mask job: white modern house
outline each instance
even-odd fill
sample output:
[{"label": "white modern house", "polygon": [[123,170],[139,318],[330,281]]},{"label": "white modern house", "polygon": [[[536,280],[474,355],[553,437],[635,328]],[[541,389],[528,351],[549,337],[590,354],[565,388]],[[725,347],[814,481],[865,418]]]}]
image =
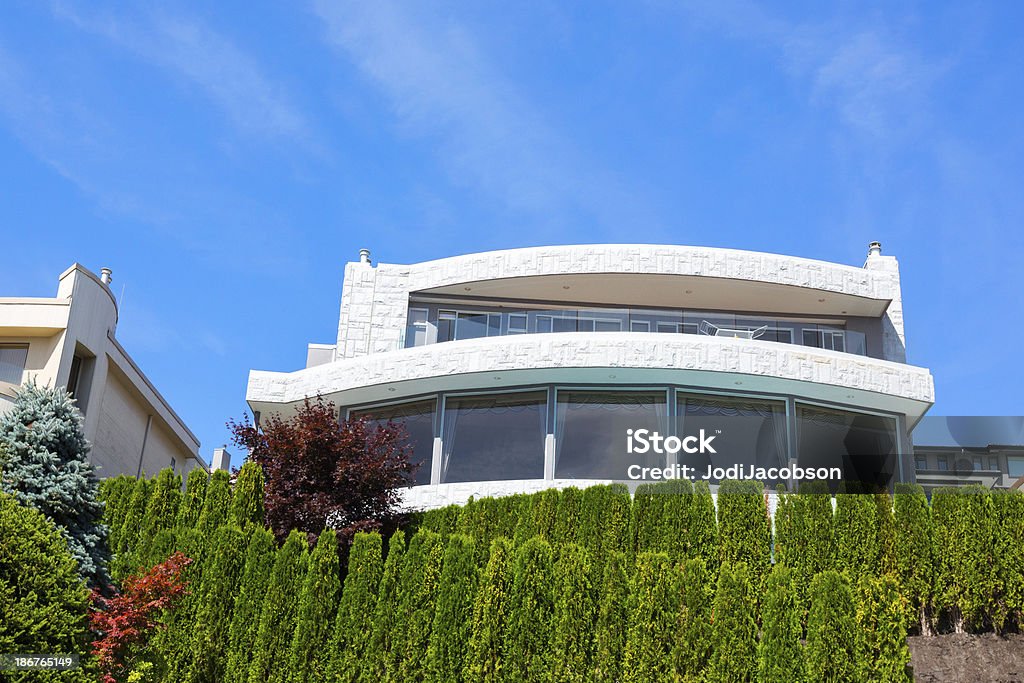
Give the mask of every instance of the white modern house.
[{"label": "white modern house", "polygon": [[60,274],[56,296],[49,298],[0,298],[0,413],[11,407],[18,386],[32,379],[39,385],[67,387],[83,414],[85,435],[91,445],[90,458],[97,467],[98,476],[153,474],[168,466],[183,474],[195,467],[209,469],[199,454],[199,441],[115,338],[119,308],[110,287],[111,270],[104,268],[98,276],[76,263]]},{"label": "white modern house", "polygon": [[[898,263],[874,242],[862,267],[750,251],[669,245],[582,245],[537,247],[472,254],[407,265],[372,263],[367,249],[346,266],[337,339],[333,344],[309,344],[306,368],[290,372],[251,370],[246,398],[256,417],[293,411],[307,398],[321,395],[340,407],[341,415],[403,424],[420,468],[406,499],[413,506],[432,507],[484,496],[598,482],[634,480],[627,467],[668,468],[685,464],[697,472],[737,464],[753,467],[841,467],[845,477],[882,485],[915,479],[909,433],[934,401],[933,381],[928,369],[907,365]],[[629,436],[643,429],[697,444],[699,434],[711,448],[698,453],[628,452]],[[786,474],[775,470],[766,484],[793,484]]]}]

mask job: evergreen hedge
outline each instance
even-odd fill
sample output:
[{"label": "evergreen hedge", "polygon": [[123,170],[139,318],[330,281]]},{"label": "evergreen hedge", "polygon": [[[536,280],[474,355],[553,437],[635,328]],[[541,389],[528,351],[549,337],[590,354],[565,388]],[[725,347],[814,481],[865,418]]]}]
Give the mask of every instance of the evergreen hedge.
[{"label": "evergreen hedge", "polygon": [[836,683],[859,683],[861,679],[861,670],[856,609],[854,597],[849,581],[844,575],[831,569],[815,576],[810,585],[811,602],[808,620],[805,656],[806,677],[808,681]]},{"label": "evergreen hedge", "polygon": [[264,479],[262,468],[255,462],[250,461],[245,463],[239,471],[233,488],[228,518],[241,528],[245,528],[249,524],[263,525],[264,520],[263,491],[264,485]]},{"label": "evergreen hedge", "polygon": [[630,600],[627,636],[622,667],[622,682],[627,683],[648,683],[652,681],[671,680],[672,673],[673,635],[677,612],[673,598],[672,581],[672,565],[667,553],[642,552],[637,556],[635,572],[630,586]]},{"label": "evergreen hedge", "polygon": [[328,529],[320,533],[310,557],[298,600],[295,629],[287,655],[287,665],[289,676],[285,679],[291,683],[302,683],[324,680],[328,661],[324,655],[335,619],[338,600],[341,589],[339,571],[338,543],[334,530]]},{"label": "evergreen hedge", "polygon": [[382,539],[378,533],[356,533],[348,557],[347,569],[334,627],[327,654],[330,658],[327,679],[344,683],[353,683],[361,679],[361,674],[374,626],[373,618],[377,603],[377,597],[382,571]]},{"label": "evergreen hedge", "polygon": [[424,666],[424,657],[429,646],[437,598],[440,588],[440,579],[445,547],[439,535],[427,530],[420,530],[411,538],[400,577],[397,593],[397,621],[392,648],[389,671],[392,681],[412,681],[423,680]]},{"label": "evergreen hedge", "polygon": [[1004,631],[1010,628],[1024,629],[1024,492],[1017,490],[995,491],[991,495],[995,529],[994,556],[997,562],[997,591],[996,602],[992,622],[997,631]]},{"label": "evergreen hedge", "polygon": [[713,606],[714,619],[711,638],[712,654],[706,676],[707,683],[746,683],[754,680],[757,669],[756,650],[758,629],[755,621],[753,593],[747,568],[742,562],[734,565],[724,564],[720,570]]},{"label": "evergreen hedge", "polygon": [[931,508],[921,486],[916,484],[896,484],[894,499],[894,574],[902,595],[909,607],[907,612],[908,626],[918,624],[922,633],[928,633],[934,582],[934,565],[935,551],[932,522]]},{"label": "evergreen hedge", "polygon": [[857,610],[857,624],[860,637],[858,662],[861,669],[861,681],[883,681],[887,683],[911,682],[913,678],[910,665],[910,653],[906,638],[906,602],[900,594],[898,585],[892,577],[886,576],[879,578],[863,574],[857,584],[858,601]]},{"label": "evergreen hedge", "polygon": [[991,497],[986,489],[973,487],[938,489],[932,494],[932,517],[934,528],[936,567],[935,583],[936,587],[935,600],[936,607],[956,631],[981,630],[991,618],[995,592],[996,568],[994,557],[995,528]]},{"label": "evergreen hedge", "polygon": [[878,530],[876,517],[877,511],[874,496],[856,493],[838,493],[835,498],[836,503],[833,521],[834,537],[835,569],[854,577],[864,572],[877,573],[880,566],[877,534]]},{"label": "evergreen hedge", "polygon": [[[303,533],[292,531],[276,555],[261,611],[259,626],[251,653],[248,678],[249,683],[280,682],[287,680],[287,655],[295,628],[299,594],[308,566],[308,546]],[[211,486],[210,494],[216,490]]]},{"label": "evergreen hedge", "polygon": [[[87,621],[88,591],[79,575],[76,561],[69,550],[65,539],[53,523],[37,510],[21,504],[11,495],[0,493],[0,653],[86,653],[88,637]],[[39,672],[5,672],[6,680],[21,682],[39,680]],[[66,677],[80,678],[75,672]]]},{"label": "evergreen hedge", "polygon": [[538,536],[524,542],[516,551],[508,624],[503,653],[504,664],[507,674],[507,680],[517,683],[526,683],[549,679],[551,668],[551,625],[554,603],[554,580],[552,547],[544,538]]},{"label": "evergreen hedge", "polygon": [[276,546],[272,533],[267,529],[260,527],[252,530],[246,551],[245,561],[228,632],[228,654],[224,674],[224,683],[245,683],[248,678],[248,671],[253,645],[257,635],[263,604],[275,559]]},{"label": "evergreen hedge", "polygon": [[805,675],[803,658],[801,612],[794,590],[795,586],[794,571],[778,563],[767,577],[762,605],[761,616],[762,630],[757,650],[758,664],[758,679],[763,683],[801,683]]},{"label": "evergreen hedge", "polygon": [[672,644],[672,662],[676,678],[684,680],[699,680],[707,669],[711,653],[713,616],[714,576],[707,568],[702,558],[692,558],[676,566],[673,575],[673,588],[675,615],[674,640]]},{"label": "evergreen hedge", "polygon": [[512,545],[506,538],[497,538],[491,543],[489,558],[473,603],[472,627],[463,667],[463,678],[466,683],[495,683],[506,680],[507,668],[503,656],[512,602],[513,579],[512,562]]},{"label": "evergreen hedge", "polygon": [[557,683],[584,683],[591,680],[591,669],[596,611],[590,561],[586,549],[576,544],[569,544],[563,547],[555,567],[555,600],[552,624],[552,682]]},{"label": "evergreen hedge", "polygon": [[426,679],[438,683],[461,683],[463,662],[471,634],[473,610],[473,599],[477,589],[478,574],[475,548],[473,540],[466,536],[457,534],[449,537],[444,555],[429,645],[426,656]]},{"label": "evergreen hedge", "polygon": [[747,564],[755,591],[759,591],[763,578],[771,567],[771,546],[772,538],[771,525],[762,484],[754,481],[741,481],[725,480],[719,487],[717,501],[719,545],[721,563],[741,563]]},{"label": "evergreen hedge", "polygon": [[[165,468],[155,477],[152,490],[146,504],[139,531],[139,538],[133,553],[132,567],[146,566],[151,556],[150,548],[157,535],[162,531],[173,528],[182,496],[181,489],[181,477],[170,468]],[[166,556],[156,559],[161,562]]]},{"label": "evergreen hedge", "polygon": [[398,604],[397,599],[405,556],[405,534],[398,530],[389,540],[387,556],[383,568],[379,588],[377,603],[374,609],[370,644],[362,664],[362,676],[365,681],[387,681],[388,677],[394,638],[397,630],[403,627],[398,618]]},{"label": "evergreen hedge", "polygon": [[189,473],[186,479],[185,493],[181,502],[177,519],[177,526],[182,529],[191,529],[197,527],[205,499],[209,478],[206,472],[199,467],[195,467]]},{"label": "evergreen hedge", "polygon": [[621,552],[612,552],[604,563],[603,578],[600,593],[600,602],[595,631],[593,680],[602,683],[612,683],[621,679],[622,661],[626,643],[628,619],[630,611],[628,565],[627,556]]}]

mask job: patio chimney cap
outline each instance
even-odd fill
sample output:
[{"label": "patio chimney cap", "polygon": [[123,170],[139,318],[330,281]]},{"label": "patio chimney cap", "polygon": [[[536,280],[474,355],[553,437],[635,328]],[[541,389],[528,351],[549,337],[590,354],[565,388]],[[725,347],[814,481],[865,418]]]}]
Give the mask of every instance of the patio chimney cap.
[{"label": "patio chimney cap", "polygon": [[877,256],[881,255],[881,243],[878,241],[872,241],[869,245],[868,256]]},{"label": "patio chimney cap", "polygon": [[100,281],[104,284],[109,285],[112,280],[112,270],[107,267],[103,267],[100,271]]},{"label": "patio chimney cap", "polygon": [[371,264],[370,255],[370,249],[364,248],[359,250],[359,263]]}]

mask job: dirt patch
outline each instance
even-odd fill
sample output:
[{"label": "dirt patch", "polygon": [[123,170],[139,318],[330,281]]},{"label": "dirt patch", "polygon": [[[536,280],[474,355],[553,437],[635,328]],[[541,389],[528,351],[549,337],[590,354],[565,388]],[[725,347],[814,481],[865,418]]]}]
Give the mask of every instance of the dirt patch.
[{"label": "dirt patch", "polygon": [[965,634],[948,634],[928,637],[916,636],[908,638],[914,672],[914,680],[929,683],[942,682],[997,683],[1024,682],[1024,634],[1013,634],[1003,637],[992,634],[973,635]]}]

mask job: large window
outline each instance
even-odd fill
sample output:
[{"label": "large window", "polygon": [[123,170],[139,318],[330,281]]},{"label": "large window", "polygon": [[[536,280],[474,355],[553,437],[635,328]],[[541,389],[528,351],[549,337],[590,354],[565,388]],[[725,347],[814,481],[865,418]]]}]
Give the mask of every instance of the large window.
[{"label": "large window", "polygon": [[1024,457],[1016,456],[1007,456],[1008,474],[1011,479],[1015,479],[1024,476]]},{"label": "large window", "polygon": [[377,408],[362,411],[353,411],[352,416],[366,419],[369,427],[374,428],[392,423],[403,429],[406,439],[406,444],[411,450],[409,461],[419,466],[414,475],[416,485],[429,484],[431,480],[431,464],[433,448],[433,426],[435,411],[435,401],[431,400]]},{"label": "large window", "polygon": [[628,466],[636,464],[646,467],[665,467],[667,456],[657,454],[650,450],[645,454],[627,453],[628,439],[627,430],[645,429],[666,436],[669,432],[665,392],[585,391],[557,391],[555,436],[556,443],[555,478],[564,478],[626,480]]},{"label": "large window", "polygon": [[679,395],[679,435],[697,436],[702,432],[708,437],[714,437],[714,454],[679,454],[679,463],[698,468],[699,475],[703,475],[709,465],[727,468],[736,464],[765,467],[782,467],[788,463],[785,406],[784,402],[771,402],[740,398]]},{"label": "large window", "polygon": [[408,313],[405,345],[412,346],[491,336],[532,333],[633,331],[729,337],[809,346],[865,355],[865,338],[863,333],[844,329],[845,322],[840,319],[825,325],[820,320],[798,317],[750,316],[731,313],[699,310],[631,308],[561,308],[554,304],[549,307],[527,308],[496,306],[489,302],[450,304],[439,304],[412,300]]},{"label": "large window", "polygon": [[4,345],[0,347],[0,381],[18,385],[22,382],[24,370],[27,362],[28,349],[28,345]]},{"label": "large window", "polygon": [[[888,486],[898,475],[896,419],[813,406],[797,405],[798,462],[801,467],[840,467],[846,482],[858,482],[869,487]],[[942,469],[942,460],[940,456],[938,469]]]},{"label": "large window", "polygon": [[518,479],[539,479],[544,477],[544,445],[546,430],[546,392],[525,392],[482,396],[453,396],[446,399],[442,430],[443,446],[440,479],[442,483]]}]

